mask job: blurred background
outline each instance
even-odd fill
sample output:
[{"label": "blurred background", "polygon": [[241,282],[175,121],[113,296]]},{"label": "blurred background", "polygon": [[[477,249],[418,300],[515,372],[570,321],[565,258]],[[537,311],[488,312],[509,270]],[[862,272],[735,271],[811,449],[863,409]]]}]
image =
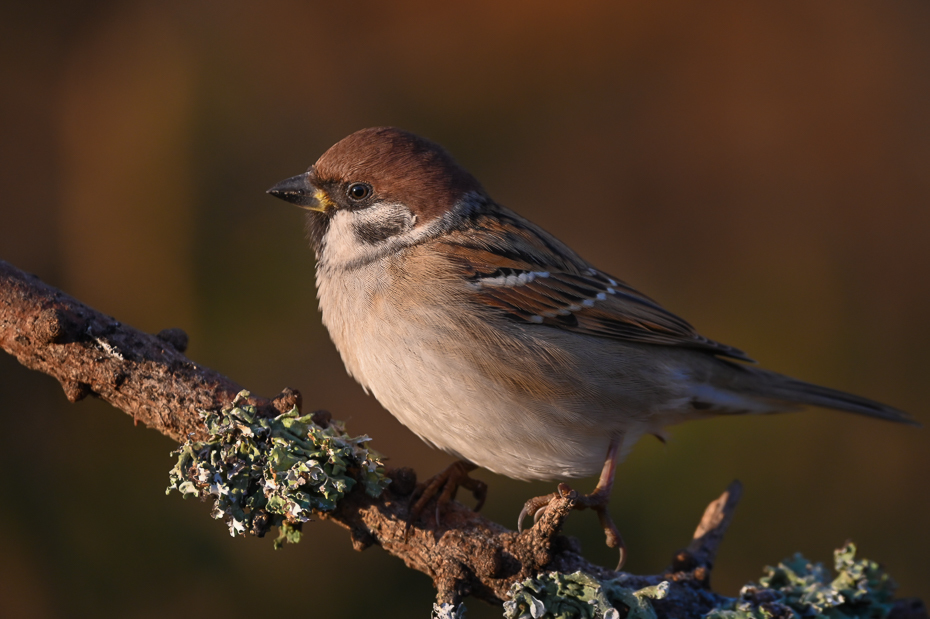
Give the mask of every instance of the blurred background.
[{"label": "blurred background", "polygon": [[[891,403],[929,424],[930,324],[930,4],[921,1],[784,3],[630,1],[497,3],[232,1],[37,1],[0,6],[0,257],[126,323],[150,332],[180,326],[191,338],[188,356],[269,397],[287,385],[302,390],[307,411],[326,407],[398,465],[414,466],[424,478],[452,460],[421,443],[348,378],[316,312],[312,255],[304,241],[300,211],[263,194],[272,183],[305,170],[332,143],[361,127],[396,124],[444,144],[503,203],[542,224],[596,265],[642,289],[712,338],[740,347],[771,369]],[[231,539],[224,525],[209,518],[209,505],[164,495],[173,443],[97,400],[68,405],[58,384],[0,354],[0,461],[5,477],[0,512],[0,615],[11,617],[192,617],[263,612],[284,616],[426,616],[434,596],[430,581],[377,548],[354,553],[346,532],[328,523],[307,524],[303,543],[275,552],[269,539]],[[732,595],[769,565],[797,551],[822,562],[849,537],[897,578],[902,596],[930,596],[930,432],[819,409],[785,416],[721,419],[676,427],[667,446],[645,439],[619,470],[611,510],[629,544],[630,571],[656,574],[688,540],[705,506],[735,477],[745,482],[745,496],[712,575],[716,590]],[[551,491],[553,484],[516,482],[482,472],[491,489],[485,513],[510,527],[526,498]],[[568,525],[592,561],[614,564],[592,513],[577,513]],[[469,617],[498,617],[500,611],[471,600]]]}]

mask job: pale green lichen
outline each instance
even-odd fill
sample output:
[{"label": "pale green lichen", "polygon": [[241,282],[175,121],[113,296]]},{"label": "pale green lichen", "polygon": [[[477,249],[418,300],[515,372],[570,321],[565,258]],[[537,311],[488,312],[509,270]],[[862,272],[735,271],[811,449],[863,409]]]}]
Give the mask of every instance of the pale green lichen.
[{"label": "pale green lichen", "polygon": [[431,615],[431,619],[465,619],[466,609],[464,603],[459,603],[458,605],[454,605],[447,603],[438,604],[434,603]]},{"label": "pale green lichen", "polygon": [[723,608],[715,610],[706,615],[706,619],[826,619],[884,619],[892,609],[895,584],[876,562],[865,559],[855,559],[856,547],[851,542],[834,552],[835,579],[821,564],[813,564],[798,553],[775,567],[767,567],[758,585],[751,583],[742,589],[738,598]]},{"label": "pale green lichen", "polygon": [[[894,582],[875,562],[865,559],[856,559],[856,548],[851,542],[834,552],[835,578],[823,565],[812,563],[799,554],[775,567],[767,567],[758,584],[751,583],[743,587],[738,597],[704,615],[704,619],[885,619],[893,607]],[[636,591],[623,587],[619,581],[600,581],[588,574],[577,572],[569,575],[552,572],[514,584],[510,591],[510,599],[504,605],[504,619],[656,619],[651,600],[665,598],[669,586],[667,582]]]},{"label": "pale green lichen", "polygon": [[668,590],[668,582],[635,591],[622,586],[616,581],[601,581],[588,574],[581,572],[570,574],[553,572],[516,583],[511,587],[508,600],[504,605],[504,618],[509,619],[577,619],[657,619],[650,600],[664,598]]},{"label": "pale green lichen", "polygon": [[618,602],[629,609],[624,618],[629,619],[657,619],[651,600],[663,599],[668,595],[669,583],[664,581],[655,586],[647,587],[634,591],[617,584],[613,581],[608,581],[608,596],[616,606]]},{"label": "pale green lichen", "polygon": [[316,425],[309,415],[301,415],[296,408],[273,418],[260,416],[254,406],[248,404],[248,391],[240,392],[228,410],[202,413],[209,437],[203,442],[186,442],[171,454],[179,457],[170,474],[170,485],[166,491],[177,490],[185,497],[215,497],[213,518],[225,518],[233,536],[248,532],[261,536],[273,525],[281,529],[275,544],[276,549],[286,542],[299,542],[301,523],[308,521],[313,511],[331,511],[342,497],[360,482],[370,496],[377,497],[388,484],[379,455],[366,448],[369,436],[349,437],[340,422],[332,422],[325,428]]}]

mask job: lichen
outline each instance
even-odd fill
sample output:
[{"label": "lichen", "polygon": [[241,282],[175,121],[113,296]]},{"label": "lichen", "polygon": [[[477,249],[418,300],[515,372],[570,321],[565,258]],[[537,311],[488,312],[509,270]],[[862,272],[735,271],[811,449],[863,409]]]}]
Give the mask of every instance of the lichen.
[{"label": "lichen", "polygon": [[757,584],[751,583],[743,587],[738,598],[729,604],[706,615],[705,619],[833,619],[884,619],[893,607],[893,596],[896,585],[877,563],[866,559],[855,559],[856,549],[855,544],[849,543],[834,552],[834,566],[837,573],[835,578],[820,564],[813,564],[799,554],[782,562],[776,567],[765,567],[765,574]]},{"label": "lichen", "polygon": [[516,583],[511,587],[508,600],[504,605],[504,618],[509,619],[603,619],[657,619],[650,600],[664,598],[668,590],[668,582],[635,591],[622,586],[616,581],[601,581],[588,574],[579,571],[572,574],[548,573]]},{"label": "lichen", "polygon": [[[856,559],[856,547],[851,542],[834,552],[835,577],[820,564],[812,563],[799,554],[772,567],[766,567],[758,583],[751,583],[742,588],[739,597],[705,614],[703,619],[885,619],[893,607],[894,582],[875,562],[865,559]],[[504,607],[504,619],[656,619],[651,600],[665,598],[669,586],[667,582],[635,591],[625,587],[618,581],[600,581],[588,574],[578,572],[568,575],[553,572],[513,584]]]},{"label": "lichen", "polygon": [[438,604],[434,603],[431,615],[431,619],[465,619],[466,611],[467,610],[463,602],[456,605],[446,603]]},{"label": "lichen", "polygon": [[232,536],[248,533],[263,536],[273,525],[281,528],[274,547],[299,541],[302,524],[309,520],[313,511],[332,511],[340,499],[360,482],[370,496],[377,497],[390,481],[385,476],[380,456],[366,447],[369,436],[349,437],[340,422],[332,422],[325,429],[312,422],[311,415],[303,415],[295,408],[274,418],[262,417],[248,401],[249,392],[241,391],[228,409],[218,412],[201,412],[209,437],[203,442],[188,441],[171,454],[179,458],[170,472],[170,484],[167,491],[178,490],[185,497],[214,497],[213,518],[225,518]]}]

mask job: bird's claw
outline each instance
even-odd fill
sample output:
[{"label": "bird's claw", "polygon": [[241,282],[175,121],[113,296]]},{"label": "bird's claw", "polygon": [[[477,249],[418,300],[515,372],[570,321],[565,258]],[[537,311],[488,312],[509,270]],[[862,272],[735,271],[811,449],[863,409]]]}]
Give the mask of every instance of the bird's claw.
[{"label": "bird's claw", "polygon": [[410,517],[408,524],[417,518],[431,499],[439,495],[436,502],[435,514],[437,526],[440,524],[441,508],[455,498],[459,487],[463,487],[471,492],[477,502],[474,511],[479,511],[484,504],[487,494],[487,485],[482,481],[469,477],[468,473],[478,467],[474,464],[461,460],[452,464],[444,470],[425,481],[423,485],[418,485],[414,492],[411,500],[415,501],[410,510]]},{"label": "bird's claw", "polygon": [[534,513],[534,525],[542,517],[548,506],[554,499],[569,496],[576,500],[573,509],[593,509],[597,514],[601,525],[604,531],[606,545],[611,548],[618,548],[620,555],[616,571],[620,570],[626,561],[626,549],[625,542],[607,510],[609,493],[602,490],[596,490],[588,495],[579,495],[564,483],[559,483],[558,492],[529,499],[525,504],[518,517],[518,534],[523,532],[523,522],[530,513]]},{"label": "bird's claw", "polygon": [[565,483],[560,483],[556,492],[551,494],[532,498],[525,503],[518,517],[517,529],[518,533],[522,533],[523,529],[523,522],[527,516],[531,513],[533,514],[534,526],[542,518],[550,502],[555,499],[569,497],[573,499],[577,498],[577,493]]},{"label": "bird's claw", "polygon": [[523,533],[523,522],[528,515],[532,513],[534,517],[534,524],[539,520],[550,502],[559,496],[556,492],[548,495],[534,497],[526,501],[518,517],[517,528],[518,533]]}]

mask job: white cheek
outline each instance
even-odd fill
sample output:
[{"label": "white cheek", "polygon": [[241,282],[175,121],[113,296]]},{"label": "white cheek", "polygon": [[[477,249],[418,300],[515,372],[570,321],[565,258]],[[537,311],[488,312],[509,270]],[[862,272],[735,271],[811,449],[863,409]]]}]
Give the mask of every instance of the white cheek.
[{"label": "white cheek", "polygon": [[[409,242],[415,218],[409,210],[401,204],[381,203],[362,210],[340,210],[335,213],[323,241],[322,259],[328,266],[345,265],[358,265],[395,250],[398,246]],[[383,227],[395,228],[393,235],[379,242],[366,242],[357,232],[366,225],[376,229]]]},{"label": "white cheek", "polygon": [[352,211],[340,210],[333,216],[324,240],[324,255],[326,261],[337,264],[351,261],[363,254],[364,248],[355,234],[355,229]]}]

